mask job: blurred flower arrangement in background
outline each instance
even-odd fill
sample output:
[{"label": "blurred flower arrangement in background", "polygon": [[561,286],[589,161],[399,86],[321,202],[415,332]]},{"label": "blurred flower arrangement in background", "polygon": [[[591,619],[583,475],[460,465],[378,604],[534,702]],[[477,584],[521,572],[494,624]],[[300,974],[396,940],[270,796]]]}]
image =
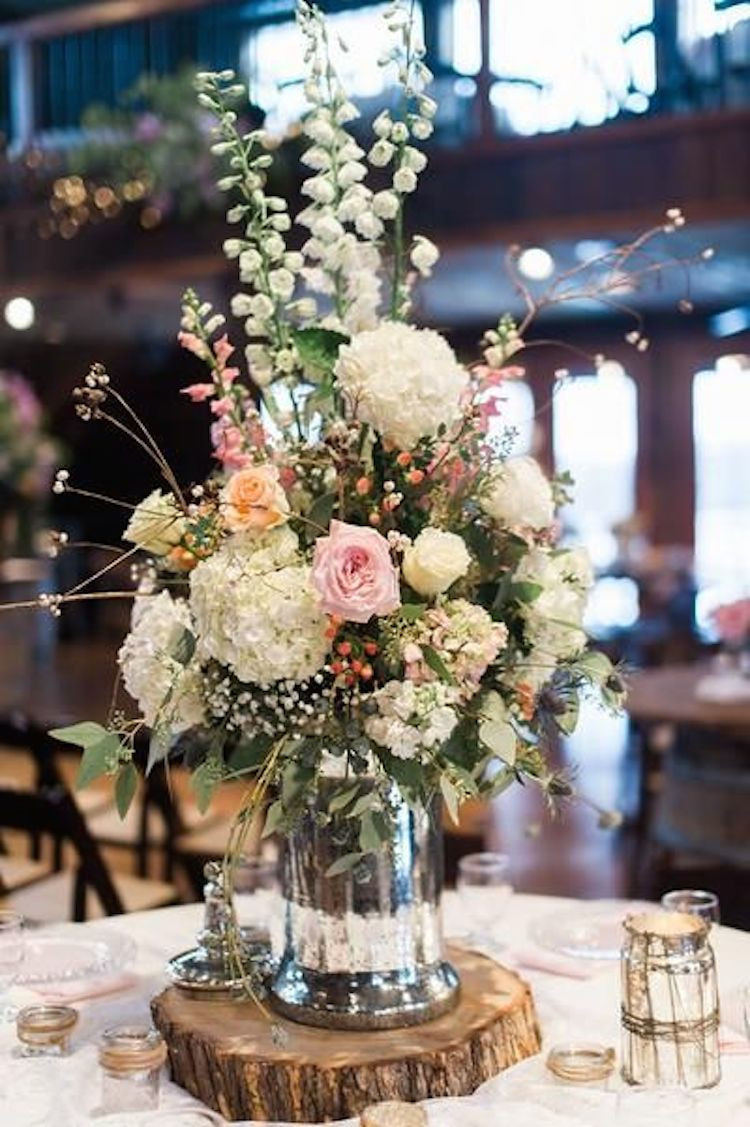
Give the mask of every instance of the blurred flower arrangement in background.
[{"label": "blurred flower arrangement in background", "polygon": [[44,509],[54,468],[60,456],[60,447],[46,432],[41,404],[30,384],[20,374],[0,371],[0,560],[12,555],[33,555],[36,525]]}]

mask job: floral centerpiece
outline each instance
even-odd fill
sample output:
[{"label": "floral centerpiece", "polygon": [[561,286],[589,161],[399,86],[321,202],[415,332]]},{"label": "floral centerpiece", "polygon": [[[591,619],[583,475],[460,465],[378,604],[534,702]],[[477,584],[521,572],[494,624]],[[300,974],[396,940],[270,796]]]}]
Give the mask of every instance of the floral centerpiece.
[{"label": "floral centerpiece", "polygon": [[[317,8],[302,0],[297,11],[307,59],[303,207],[293,220],[285,199],[266,192],[271,156],[261,129],[241,132],[235,106],[245,95],[231,72],[198,75],[198,102],[215,121],[212,151],[230,167],[218,187],[233,198],[227,217],[236,230],[223,249],[238,266],[240,286],[230,305],[249,339],[242,356],[229,338],[224,316],[191,292],[185,295],[180,341],[205,367],[205,376],[182,391],[208,413],[214,468],[207,480],[181,487],[147,428],[96,364],[76,392],[80,417],[124,427],[159,467],[162,484],[134,507],[123,536],[130,546],[115,562],[144,553],[130,631],[118,655],[122,683],[140,711],[131,719],[118,707],[104,725],[86,723],[55,734],[83,747],[81,780],[110,774],[123,812],[136,789],[133,747],[143,728],[151,729],[149,768],[179,751],[180,734],[197,729],[187,760],[202,805],[223,780],[248,774],[256,781],[230,835],[228,858],[237,857],[255,811],[265,809],[265,833],[281,832],[288,843],[286,945],[273,991],[284,1012],[324,1024],[381,1025],[423,1020],[455,999],[456,977],[442,960],[439,921],[439,818],[433,814],[438,797],[455,819],[463,799],[496,796],[516,782],[539,785],[552,806],[574,794],[571,779],[551,765],[546,749],[551,733],[573,729],[582,694],[595,690],[609,709],[622,702],[622,680],[604,655],[588,650],[582,617],[593,575],[585,551],[559,546],[556,510],[566,498],[566,483],[548,479],[533,458],[512,456],[512,430],[502,427],[503,383],[515,376],[535,314],[553,301],[596,296],[616,305],[626,276],[630,285],[661,268],[644,246],[684,222],[676,208],[654,230],[555,281],[545,295],[532,295],[513,271],[528,312],[518,323],[506,315],[486,334],[478,362],[466,365],[439,332],[409,323],[413,285],[434,270],[439,250],[423,235],[407,236],[405,213],[428,161],[419,145],[431,136],[437,106],[425,90],[431,78],[406,8],[392,3],[386,14],[394,45],[381,62],[396,75],[398,106],[378,114],[367,153],[350,132],[358,112],[338,80],[326,23]],[[41,599],[52,612],[88,594],[82,587]],[[62,470],[53,488],[60,493],[78,488]],[[638,327],[627,338],[639,349],[648,344]]]},{"label": "floral centerpiece", "polygon": [[31,555],[33,551],[34,523],[43,499],[47,496],[58,452],[57,446],[45,432],[42,407],[32,387],[20,374],[0,371],[0,559],[11,554]]}]

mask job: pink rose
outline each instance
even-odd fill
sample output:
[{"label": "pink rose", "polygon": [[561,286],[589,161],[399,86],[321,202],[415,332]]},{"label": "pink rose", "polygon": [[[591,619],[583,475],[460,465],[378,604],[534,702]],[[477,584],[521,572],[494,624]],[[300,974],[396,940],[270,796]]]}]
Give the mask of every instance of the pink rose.
[{"label": "pink rose", "polygon": [[400,597],[398,572],[392,561],[388,542],[375,529],[351,525],[333,519],[330,526],[330,535],[318,538],[315,544],[312,581],[320,597],[320,605],[325,612],[353,622],[365,623],[374,615],[385,615],[400,607]]}]

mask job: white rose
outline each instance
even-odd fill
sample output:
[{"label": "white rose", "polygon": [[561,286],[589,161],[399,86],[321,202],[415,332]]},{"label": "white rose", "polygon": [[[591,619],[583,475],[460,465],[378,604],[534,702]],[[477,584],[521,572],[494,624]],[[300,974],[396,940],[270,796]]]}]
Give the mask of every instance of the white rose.
[{"label": "white rose", "polygon": [[432,596],[445,592],[457,580],[467,574],[471,561],[471,557],[462,538],[456,534],[428,526],[417,537],[411,546],[406,549],[402,569],[405,579],[419,595]]},{"label": "white rose", "polygon": [[435,435],[441,426],[449,428],[461,417],[460,399],[468,383],[468,375],[458,362],[448,343],[435,331],[401,323],[383,322],[375,328],[357,333],[349,344],[341,347],[335,369],[335,374],[340,388],[356,411],[359,419],[370,424],[378,433],[401,449],[412,449],[422,437]]},{"label": "white rose", "polygon": [[554,499],[551,485],[536,461],[532,457],[524,456],[509,459],[495,471],[489,486],[480,500],[482,508],[497,523],[507,528],[524,527],[540,530],[550,526],[554,516]]},{"label": "white rose", "polygon": [[186,523],[171,493],[163,495],[160,489],[156,489],[143,500],[135,509],[123,534],[124,539],[157,556],[164,556],[180,542],[186,530]]}]

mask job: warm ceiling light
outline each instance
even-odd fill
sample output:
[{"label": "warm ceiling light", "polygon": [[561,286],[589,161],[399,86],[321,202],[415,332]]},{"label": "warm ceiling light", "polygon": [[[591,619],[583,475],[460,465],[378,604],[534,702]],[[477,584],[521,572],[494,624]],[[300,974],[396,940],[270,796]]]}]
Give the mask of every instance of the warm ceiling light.
[{"label": "warm ceiling light", "polygon": [[4,307],[4,318],[9,327],[18,331],[28,330],[35,322],[35,308],[32,302],[26,297],[18,296],[9,300]]},{"label": "warm ceiling light", "polygon": [[554,270],[554,260],[548,251],[540,247],[530,247],[523,250],[518,257],[518,270],[527,278],[534,281],[543,281],[550,277]]}]

